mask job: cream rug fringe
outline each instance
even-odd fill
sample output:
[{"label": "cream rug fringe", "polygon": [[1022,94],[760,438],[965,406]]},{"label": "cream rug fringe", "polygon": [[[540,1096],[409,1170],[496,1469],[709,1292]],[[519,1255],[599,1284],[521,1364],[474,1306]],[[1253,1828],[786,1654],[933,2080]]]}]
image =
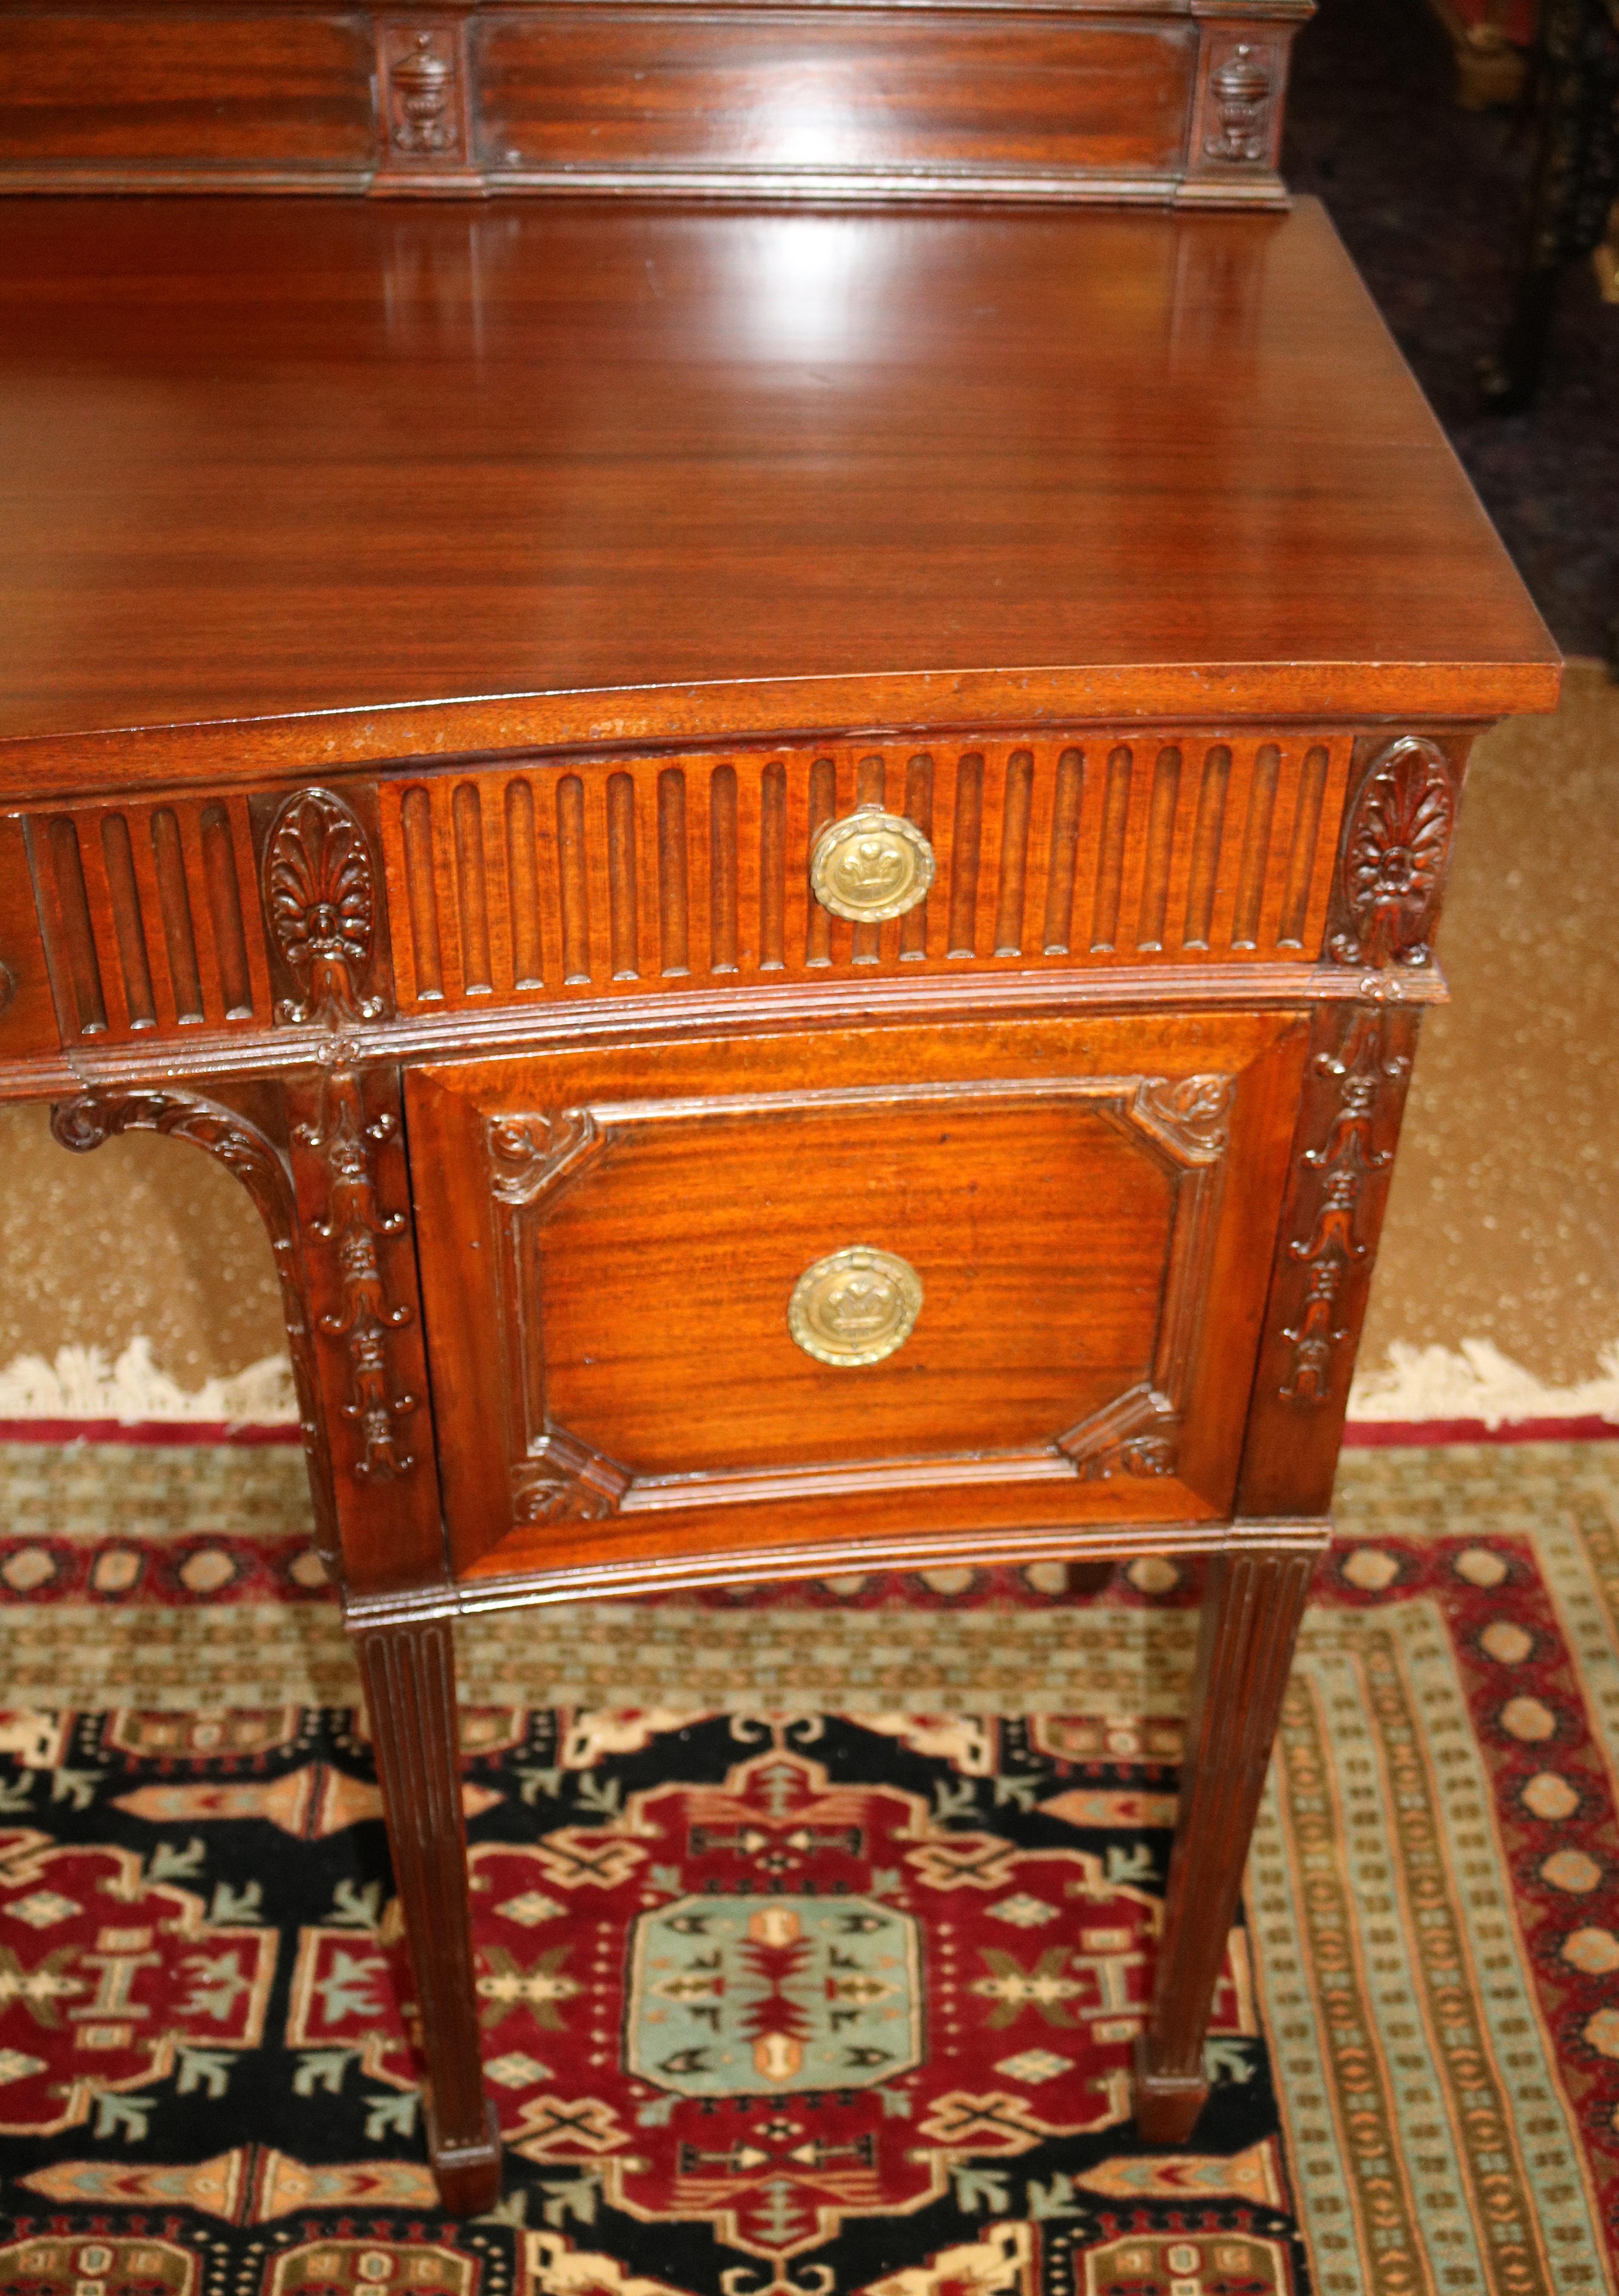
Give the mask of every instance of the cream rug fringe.
[{"label": "cream rug fringe", "polygon": [[1599,1376],[1569,1387],[1551,1387],[1502,1353],[1489,1340],[1468,1340],[1457,1353],[1436,1344],[1420,1349],[1401,1341],[1392,1343],[1383,1369],[1361,1372],[1352,1387],[1349,1413],[1352,1422],[1416,1422],[1477,1419],[1492,1429],[1532,1420],[1596,1417],[1619,1423],[1619,1341],[1600,1350]]},{"label": "cream rug fringe", "polygon": [[0,1374],[0,1420],[47,1419],[121,1422],[214,1422],[258,1425],[295,1423],[298,1416],[289,1360],[282,1354],[266,1357],[231,1377],[209,1379],[199,1390],[187,1390],[156,1365],[150,1340],[137,1335],[110,1364],[105,1351],[98,1347],[63,1346],[52,1363],[37,1355],[20,1355]]},{"label": "cream rug fringe", "polygon": [[[136,1336],[111,1363],[102,1348],[63,1347],[52,1364],[40,1356],[20,1355],[0,1374],[0,1420],[50,1419],[120,1422],[214,1422],[258,1425],[293,1423],[298,1416],[288,1361],[282,1356],[268,1356],[231,1377],[212,1379],[191,1391],[157,1367],[149,1339]],[[1619,1424],[1619,1340],[1600,1352],[1599,1376],[1571,1387],[1549,1386],[1485,1340],[1468,1340],[1458,1350],[1394,1342],[1384,1368],[1361,1372],[1352,1390],[1349,1415],[1353,1422],[1419,1422],[1477,1419],[1492,1429],[1532,1420],[1596,1416]]]}]

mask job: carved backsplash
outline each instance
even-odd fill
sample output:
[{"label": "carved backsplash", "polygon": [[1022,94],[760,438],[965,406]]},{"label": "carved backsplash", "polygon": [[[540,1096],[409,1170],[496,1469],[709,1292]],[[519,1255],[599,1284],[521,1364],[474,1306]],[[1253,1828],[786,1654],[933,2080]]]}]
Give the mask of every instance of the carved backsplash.
[{"label": "carved backsplash", "polygon": [[1252,11],[1206,18],[1187,0],[1035,9],[871,0],[859,8],[735,0],[719,12],[660,0],[629,9],[517,0],[390,12],[315,9],[295,0],[201,0],[180,20],[159,0],[63,10],[55,0],[23,0],[7,10],[7,105],[0,115],[0,192],[63,188],[468,194],[483,190],[924,200],[981,189],[994,198],[1285,204],[1276,168],[1289,42],[1309,0],[1253,0]]}]

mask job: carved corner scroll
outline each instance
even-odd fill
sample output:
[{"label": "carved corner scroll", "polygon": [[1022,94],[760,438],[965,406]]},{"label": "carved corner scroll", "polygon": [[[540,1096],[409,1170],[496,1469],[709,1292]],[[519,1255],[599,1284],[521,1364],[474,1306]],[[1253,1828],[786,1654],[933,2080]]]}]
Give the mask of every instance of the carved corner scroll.
[{"label": "carved corner scroll", "polygon": [[487,1130],[493,1193],[498,1201],[511,1206],[530,1206],[574,1174],[602,1144],[601,1134],[590,1110],[572,1107],[550,1114],[522,1114],[491,1119]]},{"label": "carved corner scroll", "polygon": [[289,1024],[323,1023],[331,1027],[382,1017],[387,1008],[382,998],[367,991],[378,933],[377,874],[366,831],[349,804],[328,790],[312,789],[294,792],[282,802],[269,826],[262,863],[264,911],[272,947],[298,993],[277,1003],[277,1018]]},{"label": "carved corner scroll", "polygon": [[1146,1078],[1140,1082],[1128,1109],[1133,1121],[1183,1163],[1195,1164],[1216,1160],[1227,1152],[1234,1084],[1229,1074],[1200,1074],[1180,1079]]},{"label": "carved corner scroll", "polygon": [[335,1069],[323,1079],[315,1119],[296,1128],[296,1139],[320,1160],[327,1177],[327,1210],[309,1223],[309,1234],[330,1246],[330,1270],[339,1304],[316,1318],[322,1333],[342,1342],[348,1358],[348,1390],[342,1414],[355,1423],[361,1451],[353,1471],[361,1478],[392,1478],[408,1474],[417,1463],[404,1445],[403,1423],[420,1408],[419,1399],[395,1380],[389,1356],[389,1336],[413,1321],[413,1308],[389,1301],[377,1243],[405,1230],[405,1215],[383,1213],[378,1202],[374,1168],[375,1148],[397,1130],[391,1112],[366,1119],[360,1080],[349,1070]]},{"label": "carved corner scroll", "polygon": [[524,1524],[571,1521],[595,1521],[613,1514],[633,1479],[629,1471],[563,1431],[553,1427],[536,1446],[532,1456],[513,1471],[514,1519]]},{"label": "carved corner scroll", "polygon": [[1381,971],[1393,966],[1423,966],[1430,961],[1432,935],[1455,821],[1457,792],[1449,761],[1435,742],[1408,735],[1391,742],[1374,756],[1347,814],[1339,878],[1343,927],[1330,940],[1330,954],[1338,963]]},{"label": "carved corner scroll", "polygon": [[1071,1460],[1081,1480],[1107,1480],[1120,1473],[1136,1477],[1166,1476],[1176,1471],[1181,1416],[1175,1401],[1149,1384],[1133,1388],[1059,1439],[1056,1447]]},{"label": "carved corner scroll", "polygon": [[1389,1046],[1387,1016],[1353,1007],[1340,1050],[1317,1054],[1315,1070],[1337,1085],[1337,1103],[1320,1143],[1302,1155],[1304,1168],[1321,1176],[1309,1229],[1288,1241],[1288,1256],[1301,1270],[1297,1306],[1282,1335],[1292,1350],[1290,1372],[1280,1395],[1287,1402],[1314,1407],[1326,1402],[1332,1390],[1336,1352],[1350,1334],[1338,1321],[1338,1305],[1346,1277],[1370,1252],[1361,1229],[1361,1204],[1367,1180],[1392,1163],[1393,1146],[1379,1144],[1385,1095],[1409,1074],[1410,1059]]},{"label": "carved corner scroll", "polygon": [[52,1114],[52,1131],[61,1144],[78,1152],[89,1152],[117,1134],[144,1129],[188,1142],[212,1156],[246,1186],[258,1210],[270,1239],[291,1358],[303,1445],[310,1472],[316,1524],[315,1550],[334,1578],[341,1576],[342,1560],[332,1502],[328,1447],[321,1414],[315,1349],[305,1304],[296,1199],[286,1161],[265,1133],[235,1111],[184,1091],[152,1089],[126,1093],[90,1092],[56,1105]]}]

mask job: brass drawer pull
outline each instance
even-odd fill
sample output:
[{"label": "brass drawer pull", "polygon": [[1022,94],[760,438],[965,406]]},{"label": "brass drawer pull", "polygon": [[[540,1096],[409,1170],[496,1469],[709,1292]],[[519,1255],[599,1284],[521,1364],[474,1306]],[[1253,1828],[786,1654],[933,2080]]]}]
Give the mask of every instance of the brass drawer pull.
[{"label": "brass drawer pull", "polygon": [[896,1350],[911,1335],[922,1305],[923,1289],[915,1269],[901,1257],[870,1246],[849,1246],[819,1259],[805,1270],[795,1283],[788,1307],[789,1330],[796,1343],[816,1360],[839,1368],[874,1365]]},{"label": "brass drawer pull", "polygon": [[859,922],[877,922],[902,915],[926,898],[935,875],[935,857],[928,840],[912,821],[869,804],[828,824],[815,840],[811,860],[811,885],[816,898],[831,914]]}]

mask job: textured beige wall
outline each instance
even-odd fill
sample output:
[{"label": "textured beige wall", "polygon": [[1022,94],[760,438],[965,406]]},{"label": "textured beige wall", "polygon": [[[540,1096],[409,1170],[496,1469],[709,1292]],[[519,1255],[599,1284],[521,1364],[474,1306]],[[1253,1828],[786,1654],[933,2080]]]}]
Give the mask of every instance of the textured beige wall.
[{"label": "textured beige wall", "polygon": [[[1594,1374],[1599,1349],[1619,1339],[1619,946],[1614,888],[1619,883],[1619,694],[1594,665],[1573,665],[1559,716],[1500,728],[1475,752],[1441,945],[1455,1001],[1427,1020],[1361,1363],[1378,1362],[1391,1340],[1456,1346],[1486,1337],[1547,1382],[1565,1385]],[[188,1388],[243,1368],[279,1345],[279,1314],[268,1250],[250,1206],[234,1182],[192,1147],[142,1136],[116,1141],[87,1158],[71,1157],[51,1142],[44,1110],[0,1110],[0,1366],[23,1351],[51,1357],[63,1343],[97,1344],[114,1356],[136,1333],[151,1339],[158,1365]]]},{"label": "textured beige wall", "polygon": [[63,1151],[50,1136],[47,1109],[29,1106],[0,1109],[0,1366],[24,1352],[52,1358],[63,1344],[99,1345],[113,1357],[137,1333],[150,1338],[157,1365],[189,1389],[261,1358],[282,1345],[281,1315],[269,1248],[257,1214],[239,1184],[202,1152],[184,1144],[137,1134],[114,1139],[87,1157]]},{"label": "textured beige wall", "polygon": [[1558,717],[1515,721],[1476,745],[1464,800],[1439,947],[1453,1002],[1426,1019],[1361,1360],[1375,1363],[1394,1339],[1456,1347],[1465,1339],[1488,1339],[1548,1382],[1564,1386],[1593,1375],[1599,1349],[1619,1340],[1619,691],[1593,663],[1571,663]]}]

